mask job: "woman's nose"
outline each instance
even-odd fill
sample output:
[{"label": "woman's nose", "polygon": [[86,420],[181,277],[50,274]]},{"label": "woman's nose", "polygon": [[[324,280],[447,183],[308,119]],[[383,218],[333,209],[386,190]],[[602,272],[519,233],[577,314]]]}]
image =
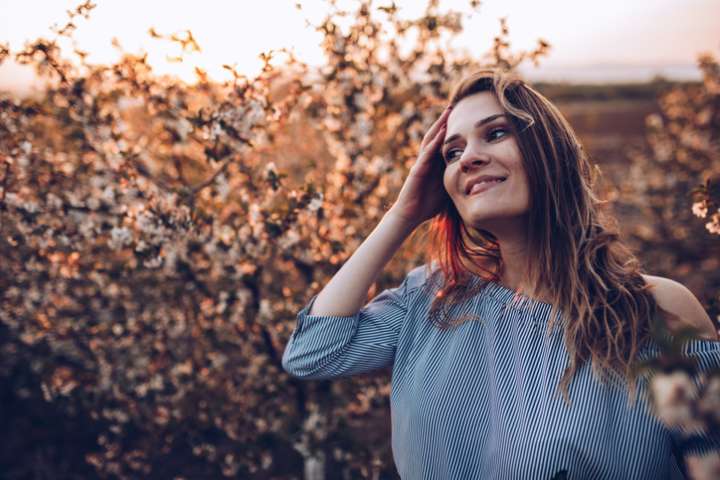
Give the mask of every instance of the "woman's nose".
[{"label": "woman's nose", "polygon": [[465,172],[475,167],[484,165],[490,162],[490,158],[486,153],[474,152],[471,150],[467,150],[459,160],[461,170]]}]

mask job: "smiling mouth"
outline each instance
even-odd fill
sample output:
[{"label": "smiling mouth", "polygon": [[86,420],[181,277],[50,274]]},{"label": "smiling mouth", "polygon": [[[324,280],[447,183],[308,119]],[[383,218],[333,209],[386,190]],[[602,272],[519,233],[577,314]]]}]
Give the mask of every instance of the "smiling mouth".
[{"label": "smiling mouth", "polygon": [[484,192],[504,182],[505,179],[499,180],[486,181],[478,183],[473,186],[467,196],[473,196]]}]

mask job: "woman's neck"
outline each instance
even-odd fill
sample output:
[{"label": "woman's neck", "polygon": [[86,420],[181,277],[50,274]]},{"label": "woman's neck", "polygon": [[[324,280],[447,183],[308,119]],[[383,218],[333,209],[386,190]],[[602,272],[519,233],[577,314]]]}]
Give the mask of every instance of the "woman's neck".
[{"label": "woman's neck", "polygon": [[[528,269],[528,257],[531,253],[527,243],[527,236],[524,229],[526,219],[522,218],[514,219],[505,219],[480,228],[485,231],[492,233],[499,247],[502,264],[499,273],[499,282],[502,286],[534,299],[549,303],[549,294],[545,291],[546,285],[533,285]],[[487,271],[492,265],[478,265]]]},{"label": "woman's neck", "polygon": [[523,239],[518,239],[514,241],[505,240],[500,242],[500,253],[502,260],[502,268],[500,272],[500,282],[506,287],[517,291],[526,290],[530,287],[529,283],[529,272],[527,271],[528,259],[528,252]]},{"label": "woman's neck", "polygon": [[523,295],[546,303],[550,303],[550,299],[545,285],[536,285],[533,281],[528,270],[528,249],[523,245],[517,243],[513,244],[506,242],[501,245],[502,267],[500,273],[500,284]]}]

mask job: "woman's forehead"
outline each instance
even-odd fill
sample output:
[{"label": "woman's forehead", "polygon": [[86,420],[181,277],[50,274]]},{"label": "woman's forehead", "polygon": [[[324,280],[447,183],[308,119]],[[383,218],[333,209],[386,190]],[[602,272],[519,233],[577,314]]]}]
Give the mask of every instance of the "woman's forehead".
[{"label": "woman's forehead", "polygon": [[464,98],[456,104],[448,117],[447,123],[448,127],[447,132],[448,136],[452,135],[461,129],[472,128],[478,124],[483,124],[503,116],[505,112],[496,98],[491,92],[479,92]]}]

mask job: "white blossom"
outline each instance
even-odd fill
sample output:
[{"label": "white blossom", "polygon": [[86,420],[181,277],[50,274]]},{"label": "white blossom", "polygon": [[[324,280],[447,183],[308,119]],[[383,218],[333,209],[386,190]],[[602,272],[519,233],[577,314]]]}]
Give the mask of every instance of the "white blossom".
[{"label": "white blossom", "polygon": [[101,196],[102,199],[109,204],[113,204],[115,201],[115,193],[111,186],[107,185],[103,190]]},{"label": "white blossom", "polygon": [[51,192],[47,194],[46,199],[46,205],[52,209],[58,209],[62,208],[63,203],[62,200],[58,196]]},{"label": "white blossom", "polygon": [[720,452],[716,451],[712,451],[701,455],[689,455],[686,459],[690,476],[693,480],[715,480],[720,478]]},{"label": "white blossom", "polygon": [[299,242],[301,238],[298,233],[294,230],[289,230],[284,233],[284,235],[279,239],[278,243],[281,248],[286,249],[294,245]]},{"label": "white blossom", "polygon": [[111,238],[108,244],[112,249],[118,249],[130,244],[132,240],[132,233],[127,228],[123,227],[114,227],[111,231]]},{"label": "white blossom", "polygon": [[711,233],[720,235],[720,209],[718,209],[718,212],[713,214],[711,221],[706,223],[705,228]]},{"label": "white blossom", "polygon": [[653,396],[654,404],[658,418],[666,425],[672,428],[677,427],[689,429],[702,428],[695,418],[693,410],[693,401],[698,395],[697,389],[689,374],[679,371],[668,374],[656,374],[651,381],[651,389]]},{"label": "white blossom", "polygon": [[310,201],[308,205],[308,209],[312,212],[314,212],[320,209],[323,205],[323,196],[321,192]]},{"label": "white blossom", "polygon": [[218,194],[221,200],[224,201],[226,200],[230,192],[230,186],[227,177],[224,173],[219,173],[215,178],[215,183]]},{"label": "white blossom", "polygon": [[707,214],[708,209],[707,207],[707,203],[705,200],[701,200],[703,201],[693,203],[692,208],[692,210],[693,214],[700,218],[705,218]]},{"label": "white blossom", "polygon": [[156,268],[161,266],[163,262],[163,261],[162,257],[158,256],[151,259],[145,260],[143,264],[146,268]]}]

